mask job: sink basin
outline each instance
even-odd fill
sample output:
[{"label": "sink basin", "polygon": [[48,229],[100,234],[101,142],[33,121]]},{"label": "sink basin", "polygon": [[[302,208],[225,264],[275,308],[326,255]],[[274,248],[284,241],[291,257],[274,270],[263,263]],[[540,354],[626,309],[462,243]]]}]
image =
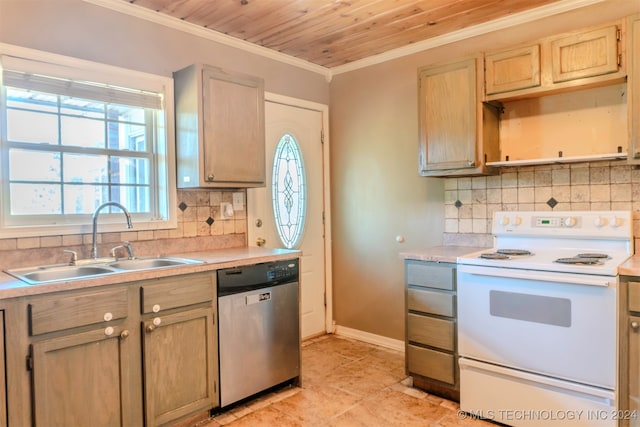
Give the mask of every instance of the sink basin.
[{"label": "sink basin", "polygon": [[76,279],[105,274],[115,273],[113,269],[100,266],[58,266],[56,267],[45,267],[33,269],[11,270],[8,273],[30,284],[63,280]]},{"label": "sink basin", "polygon": [[150,270],[167,267],[202,263],[204,261],[182,258],[165,257],[161,258],[139,258],[116,261],[106,262],[104,260],[86,264],[78,265],[58,265],[24,268],[8,270],[6,272],[15,277],[31,285],[66,280],[84,279],[95,276],[102,275],[111,275],[131,271]]},{"label": "sink basin", "polygon": [[123,260],[108,264],[113,268],[120,270],[138,270],[153,269],[165,267],[184,265],[201,263],[203,261],[189,259],[177,258],[135,258],[137,259]]}]

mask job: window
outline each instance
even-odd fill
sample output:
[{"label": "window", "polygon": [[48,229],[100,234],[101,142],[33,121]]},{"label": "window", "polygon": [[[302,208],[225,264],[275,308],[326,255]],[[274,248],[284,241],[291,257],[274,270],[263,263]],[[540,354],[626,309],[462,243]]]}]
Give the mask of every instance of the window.
[{"label": "window", "polygon": [[278,142],[274,155],[272,185],[272,196],[274,215],[279,238],[286,248],[295,248],[299,243],[303,234],[306,211],[306,188],[304,167],[299,146],[292,134],[284,134]]},{"label": "window", "polygon": [[91,223],[91,216],[97,206],[108,201],[116,201],[125,206],[132,215],[135,229],[170,227],[175,221],[172,210],[174,197],[169,189],[174,176],[169,167],[173,151],[169,149],[171,140],[168,130],[171,94],[167,89],[171,87],[170,79],[117,69],[95,73],[92,65],[79,60],[71,72],[57,64],[6,56],[2,58],[1,127],[0,157],[2,202],[0,236],[61,234],[85,232],[81,227]]}]

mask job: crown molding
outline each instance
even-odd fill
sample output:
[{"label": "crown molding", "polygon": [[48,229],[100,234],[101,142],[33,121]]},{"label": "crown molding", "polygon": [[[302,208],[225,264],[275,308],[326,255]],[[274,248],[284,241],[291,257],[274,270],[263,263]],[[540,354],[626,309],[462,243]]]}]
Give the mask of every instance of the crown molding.
[{"label": "crown molding", "polygon": [[82,0],[86,2],[92,4],[155,23],[245,51],[323,75],[329,83],[334,75],[363,68],[469,38],[519,25],[606,1],[607,0],[563,0],[547,5],[525,11],[439,36],[346,64],[330,68],[325,67],[252,43],[212,30],[121,0]]}]

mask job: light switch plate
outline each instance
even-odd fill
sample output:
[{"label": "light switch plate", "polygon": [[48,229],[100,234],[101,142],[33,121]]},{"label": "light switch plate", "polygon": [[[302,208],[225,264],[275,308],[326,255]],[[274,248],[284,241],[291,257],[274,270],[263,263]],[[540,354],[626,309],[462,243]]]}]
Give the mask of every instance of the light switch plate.
[{"label": "light switch plate", "polygon": [[240,192],[234,192],[233,195],[233,209],[237,211],[238,210],[244,210],[244,193]]}]

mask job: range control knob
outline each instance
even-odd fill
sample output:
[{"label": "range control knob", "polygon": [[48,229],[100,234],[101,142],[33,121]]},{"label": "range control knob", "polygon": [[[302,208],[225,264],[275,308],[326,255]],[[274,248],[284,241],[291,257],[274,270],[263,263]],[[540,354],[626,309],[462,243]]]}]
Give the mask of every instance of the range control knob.
[{"label": "range control knob", "polygon": [[566,227],[572,227],[576,225],[577,221],[575,217],[568,217],[563,220],[563,225]]},{"label": "range control knob", "polygon": [[614,216],[610,219],[610,224],[612,228],[616,228],[621,226],[624,224],[624,220],[625,219]]},{"label": "range control knob", "polygon": [[513,225],[520,225],[522,222],[522,218],[518,216],[514,216],[512,220]]},{"label": "range control knob", "polygon": [[608,220],[606,218],[599,216],[594,221],[594,225],[599,228],[607,225],[608,224]]},{"label": "range control knob", "polygon": [[506,215],[499,220],[499,224],[502,225],[506,226],[507,225],[510,223],[510,220]]}]

